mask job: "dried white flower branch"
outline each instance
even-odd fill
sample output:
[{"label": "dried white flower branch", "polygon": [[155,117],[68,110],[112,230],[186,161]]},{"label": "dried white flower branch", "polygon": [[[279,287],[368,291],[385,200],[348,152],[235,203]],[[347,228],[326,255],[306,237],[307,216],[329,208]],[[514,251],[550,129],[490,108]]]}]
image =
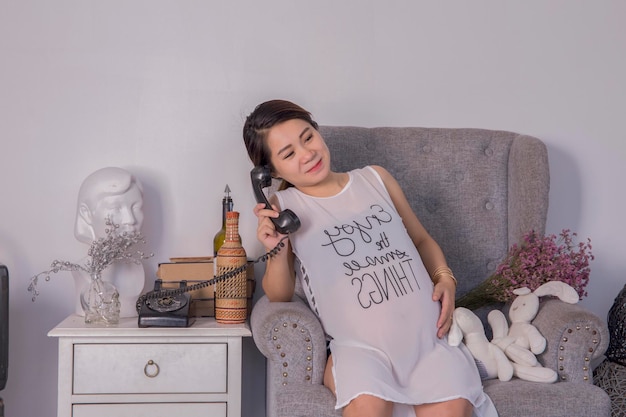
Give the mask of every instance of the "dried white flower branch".
[{"label": "dried white flower branch", "polygon": [[92,276],[99,275],[109,266],[115,261],[124,261],[139,264],[143,260],[155,255],[152,253],[147,254],[142,251],[132,249],[138,243],[146,244],[145,240],[140,232],[118,232],[119,226],[107,218],[106,221],[107,228],[105,230],[106,236],[95,240],[91,243],[88,253],[89,258],[84,265],[61,260],[55,260],[52,262],[49,270],[41,272],[31,278],[28,290],[33,295],[32,300],[35,301],[39,294],[37,286],[40,277],[44,277],[46,281],[50,281],[50,275],[62,271],[84,271]]}]

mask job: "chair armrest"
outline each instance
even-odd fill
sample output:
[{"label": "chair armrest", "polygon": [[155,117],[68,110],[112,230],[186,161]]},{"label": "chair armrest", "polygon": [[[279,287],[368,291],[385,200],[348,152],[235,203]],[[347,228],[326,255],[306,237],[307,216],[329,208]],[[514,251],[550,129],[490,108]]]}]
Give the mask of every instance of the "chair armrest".
[{"label": "chair armrest", "polygon": [[560,381],[565,381],[581,383],[593,383],[593,373],[592,362],[602,356],[608,347],[609,337],[608,327],[605,322],[595,315],[581,306],[569,304],[556,299],[551,299],[541,302],[539,311],[533,322],[540,332],[547,339],[547,346],[544,352],[538,356],[539,363],[556,371]]},{"label": "chair armrest", "polygon": [[[310,407],[308,411],[298,415],[318,415],[323,416],[332,415],[334,403],[332,393],[322,385],[327,358],[326,351],[326,337],[318,318],[301,298],[295,295],[291,302],[272,302],[264,295],[254,305],[251,315],[251,325],[254,342],[261,353],[267,358],[266,396],[266,416],[271,417],[286,415],[296,415],[294,407]],[[315,405],[310,405],[312,400]]]},{"label": "chair armrest", "polygon": [[322,384],[326,361],[326,343],[325,334],[317,316],[313,313],[305,302],[296,296],[291,302],[270,302],[267,297],[263,296],[256,303],[251,314],[251,325],[253,338],[258,349],[268,360],[268,383],[284,385],[295,383]]}]

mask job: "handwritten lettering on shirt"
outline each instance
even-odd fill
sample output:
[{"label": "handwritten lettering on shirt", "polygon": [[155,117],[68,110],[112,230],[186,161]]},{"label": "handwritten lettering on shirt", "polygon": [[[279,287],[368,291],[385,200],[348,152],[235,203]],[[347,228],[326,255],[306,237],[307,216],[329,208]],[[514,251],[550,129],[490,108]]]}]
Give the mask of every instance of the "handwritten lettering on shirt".
[{"label": "handwritten lettering on shirt", "polygon": [[[392,244],[384,231],[384,225],[393,220],[393,215],[379,204],[370,205],[371,213],[366,215],[362,220],[324,230],[325,237],[328,242],[321,245],[332,248],[337,255],[343,258],[351,258],[342,263],[344,275],[351,278],[351,285],[357,290],[356,297],[362,308],[366,309],[389,300],[391,296],[400,297],[420,289],[412,264],[413,259],[410,254],[398,248],[392,248]],[[369,255],[358,258],[357,248],[359,243],[373,245],[379,253],[375,256]]]}]

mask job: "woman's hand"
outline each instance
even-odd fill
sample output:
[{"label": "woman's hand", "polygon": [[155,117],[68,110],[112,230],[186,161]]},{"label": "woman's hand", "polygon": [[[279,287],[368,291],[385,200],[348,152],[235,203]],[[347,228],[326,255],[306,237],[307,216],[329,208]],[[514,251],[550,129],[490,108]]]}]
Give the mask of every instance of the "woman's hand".
[{"label": "woman's hand", "polygon": [[285,235],[281,234],[276,230],[275,226],[271,220],[273,218],[277,218],[279,214],[276,206],[272,206],[274,209],[266,209],[264,203],[260,203],[255,206],[253,210],[258,219],[257,236],[258,240],[263,244],[267,251],[268,251],[276,247]]},{"label": "woman's hand", "polygon": [[453,314],[455,307],[455,300],[456,284],[454,280],[446,276],[443,276],[434,287],[432,299],[435,301],[440,301],[441,305],[441,311],[440,316],[437,322],[437,338],[443,338],[448,332],[452,324]]},{"label": "woman's hand", "polygon": [[[270,301],[286,302],[291,300],[294,294],[295,282],[295,276],[293,260],[293,255],[287,241],[284,248],[266,260],[266,266],[264,275],[262,281],[263,290]],[[258,219],[257,236],[258,240],[265,246],[267,253],[275,248],[286,235],[278,233],[271,219],[278,216],[277,206],[272,205],[273,209],[266,209],[265,204],[261,203],[255,206],[253,210]]]}]

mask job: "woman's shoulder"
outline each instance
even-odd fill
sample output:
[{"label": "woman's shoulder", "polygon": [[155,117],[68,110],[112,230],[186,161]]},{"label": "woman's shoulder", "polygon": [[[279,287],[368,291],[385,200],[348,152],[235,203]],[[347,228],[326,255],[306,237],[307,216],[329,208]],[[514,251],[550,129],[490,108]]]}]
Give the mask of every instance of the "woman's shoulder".
[{"label": "woman's shoulder", "polygon": [[382,176],[385,175],[390,175],[390,173],[383,167],[379,165],[369,165],[365,168],[369,168],[373,170],[377,173]]},{"label": "woman's shoulder", "polygon": [[389,180],[387,179],[393,178],[391,174],[384,167],[377,165],[368,165],[358,170],[364,172],[369,172],[374,174],[378,179],[384,183],[385,183]]}]

